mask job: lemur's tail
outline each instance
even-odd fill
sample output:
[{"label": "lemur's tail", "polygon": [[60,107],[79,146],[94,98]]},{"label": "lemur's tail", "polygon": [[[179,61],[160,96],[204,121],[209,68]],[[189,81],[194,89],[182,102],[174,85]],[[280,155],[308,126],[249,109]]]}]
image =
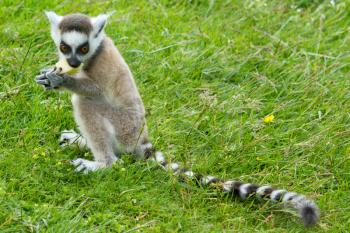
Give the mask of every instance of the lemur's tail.
[{"label": "lemur's tail", "polygon": [[283,189],[275,189],[268,185],[261,186],[256,184],[246,183],[234,180],[227,180],[227,181],[208,175],[204,175],[198,174],[184,168],[180,168],[180,163],[170,163],[166,160],[161,152],[155,152],[151,149],[145,151],[146,158],[152,158],[165,170],[174,172],[175,174],[184,175],[189,178],[194,179],[201,185],[214,185],[224,192],[240,196],[243,200],[249,197],[254,196],[261,199],[269,199],[276,202],[282,202],[296,210],[303,222],[305,226],[310,226],[316,224],[319,219],[320,212],[316,204],[302,195],[294,192],[289,192]]}]

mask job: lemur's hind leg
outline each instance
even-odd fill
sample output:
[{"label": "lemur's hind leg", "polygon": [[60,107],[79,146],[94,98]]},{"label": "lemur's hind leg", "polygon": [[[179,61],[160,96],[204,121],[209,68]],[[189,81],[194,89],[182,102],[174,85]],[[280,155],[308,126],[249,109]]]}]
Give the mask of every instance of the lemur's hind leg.
[{"label": "lemur's hind leg", "polygon": [[148,141],[148,132],[146,123],[144,117],[143,113],[140,113],[141,110],[136,111],[135,108],[122,108],[124,107],[114,108],[107,105],[99,105],[96,109],[106,121],[108,125],[108,128],[114,129],[116,133],[114,133],[115,139],[114,141],[118,143],[115,150],[117,153],[120,152],[134,155],[136,159],[143,159],[144,152],[146,147],[148,148],[152,146]]},{"label": "lemur's hind leg", "polygon": [[115,141],[115,133],[113,128],[106,118],[102,117],[99,111],[95,111],[97,110],[94,102],[75,95],[74,94],[72,98],[74,109],[74,113],[75,119],[84,138],[86,139],[87,145],[91,150],[94,157],[94,161],[91,161],[83,159],[76,159],[72,161],[72,164],[77,167],[76,170],[78,172],[83,171],[86,173],[90,171],[94,171],[98,169],[110,166],[118,159],[114,153]]}]

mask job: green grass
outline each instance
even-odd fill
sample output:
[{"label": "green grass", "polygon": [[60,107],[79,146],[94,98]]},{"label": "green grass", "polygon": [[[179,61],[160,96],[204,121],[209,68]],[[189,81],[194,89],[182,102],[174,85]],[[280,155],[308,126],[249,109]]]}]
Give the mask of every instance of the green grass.
[{"label": "green grass", "polygon": [[[82,1],[20,1],[0,0],[0,232],[121,232],[125,231],[156,232],[344,232],[350,228],[350,111],[350,49],[350,1],[337,1],[335,8],[328,1],[294,0],[281,1],[275,0],[247,1],[243,0],[216,0]],[[102,12],[117,11],[110,19],[106,29],[131,67],[148,112],[148,123],[153,144],[171,159],[180,161],[198,172],[285,188],[305,194],[316,201],[322,212],[320,224],[306,231],[298,218],[274,206],[249,200],[245,202],[224,196],[215,191],[178,182],[176,178],[158,169],[153,163],[135,162],[126,158],[123,165],[88,175],[76,174],[67,161],[74,158],[92,155],[76,148],[60,148],[57,140],[61,130],[75,127],[68,93],[45,92],[33,81],[40,69],[56,62],[55,48],[49,34],[49,25],[42,11],[49,9],[55,10],[61,14],[79,12],[95,15]],[[267,125],[261,120],[268,114],[274,114],[275,121]]]}]

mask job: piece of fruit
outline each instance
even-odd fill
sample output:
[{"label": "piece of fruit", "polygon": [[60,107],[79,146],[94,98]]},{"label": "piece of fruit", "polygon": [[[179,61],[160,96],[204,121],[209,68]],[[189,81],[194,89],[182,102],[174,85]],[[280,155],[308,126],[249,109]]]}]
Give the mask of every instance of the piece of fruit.
[{"label": "piece of fruit", "polygon": [[64,73],[70,74],[74,74],[78,73],[81,69],[82,67],[82,63],[79,67],[75,68],[71,67],[68,63],[66,59],[60,59],[55,65],[54,71],[57,71],[58,74],[66,74]]}]

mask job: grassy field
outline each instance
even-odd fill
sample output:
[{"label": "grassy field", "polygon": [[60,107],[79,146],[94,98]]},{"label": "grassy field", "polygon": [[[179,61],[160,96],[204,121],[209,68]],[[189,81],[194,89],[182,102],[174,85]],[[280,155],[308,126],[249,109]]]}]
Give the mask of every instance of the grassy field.
[{"label": "grassy field", "polygon": [[[0,0],[0,232],[250,232],[346,232],[350,227],[350,101],[349,54],[350,32],[350,1],[337,1],[333,6],[330,1],[294,0],[255,0],[216,0],[82,1],[20,1]],[[67,161],[77,157],[91,157],[91,153],[74,148],[59,148],[58,139],[61,130],[75,128],[69,93],[46,92],[33,81],[39,70],[56,62],[55,48],[49,34],[49,25],[42,11],[50,9],[62,14],[80,12],[92,15],[115,10],[115,14],[110,18],[106,31],[113,39],[132,70],[147,109],[150,134],[154,145],[172,159],[180,161],[197,172],[262,184],[269,184],[303,193],[316,201],[322,212],[320,224],[305,231],[300,220],[289,212],[272,205],[249,200],[245,202],[222,195],[216,191],[186,183],[179,183],[175,177],[160,170],[153,163],[137,162],[124,157],[125,164],[84,176],[76,173]],[[266,124],[262,118],[274,114],[274,121]]]}]

